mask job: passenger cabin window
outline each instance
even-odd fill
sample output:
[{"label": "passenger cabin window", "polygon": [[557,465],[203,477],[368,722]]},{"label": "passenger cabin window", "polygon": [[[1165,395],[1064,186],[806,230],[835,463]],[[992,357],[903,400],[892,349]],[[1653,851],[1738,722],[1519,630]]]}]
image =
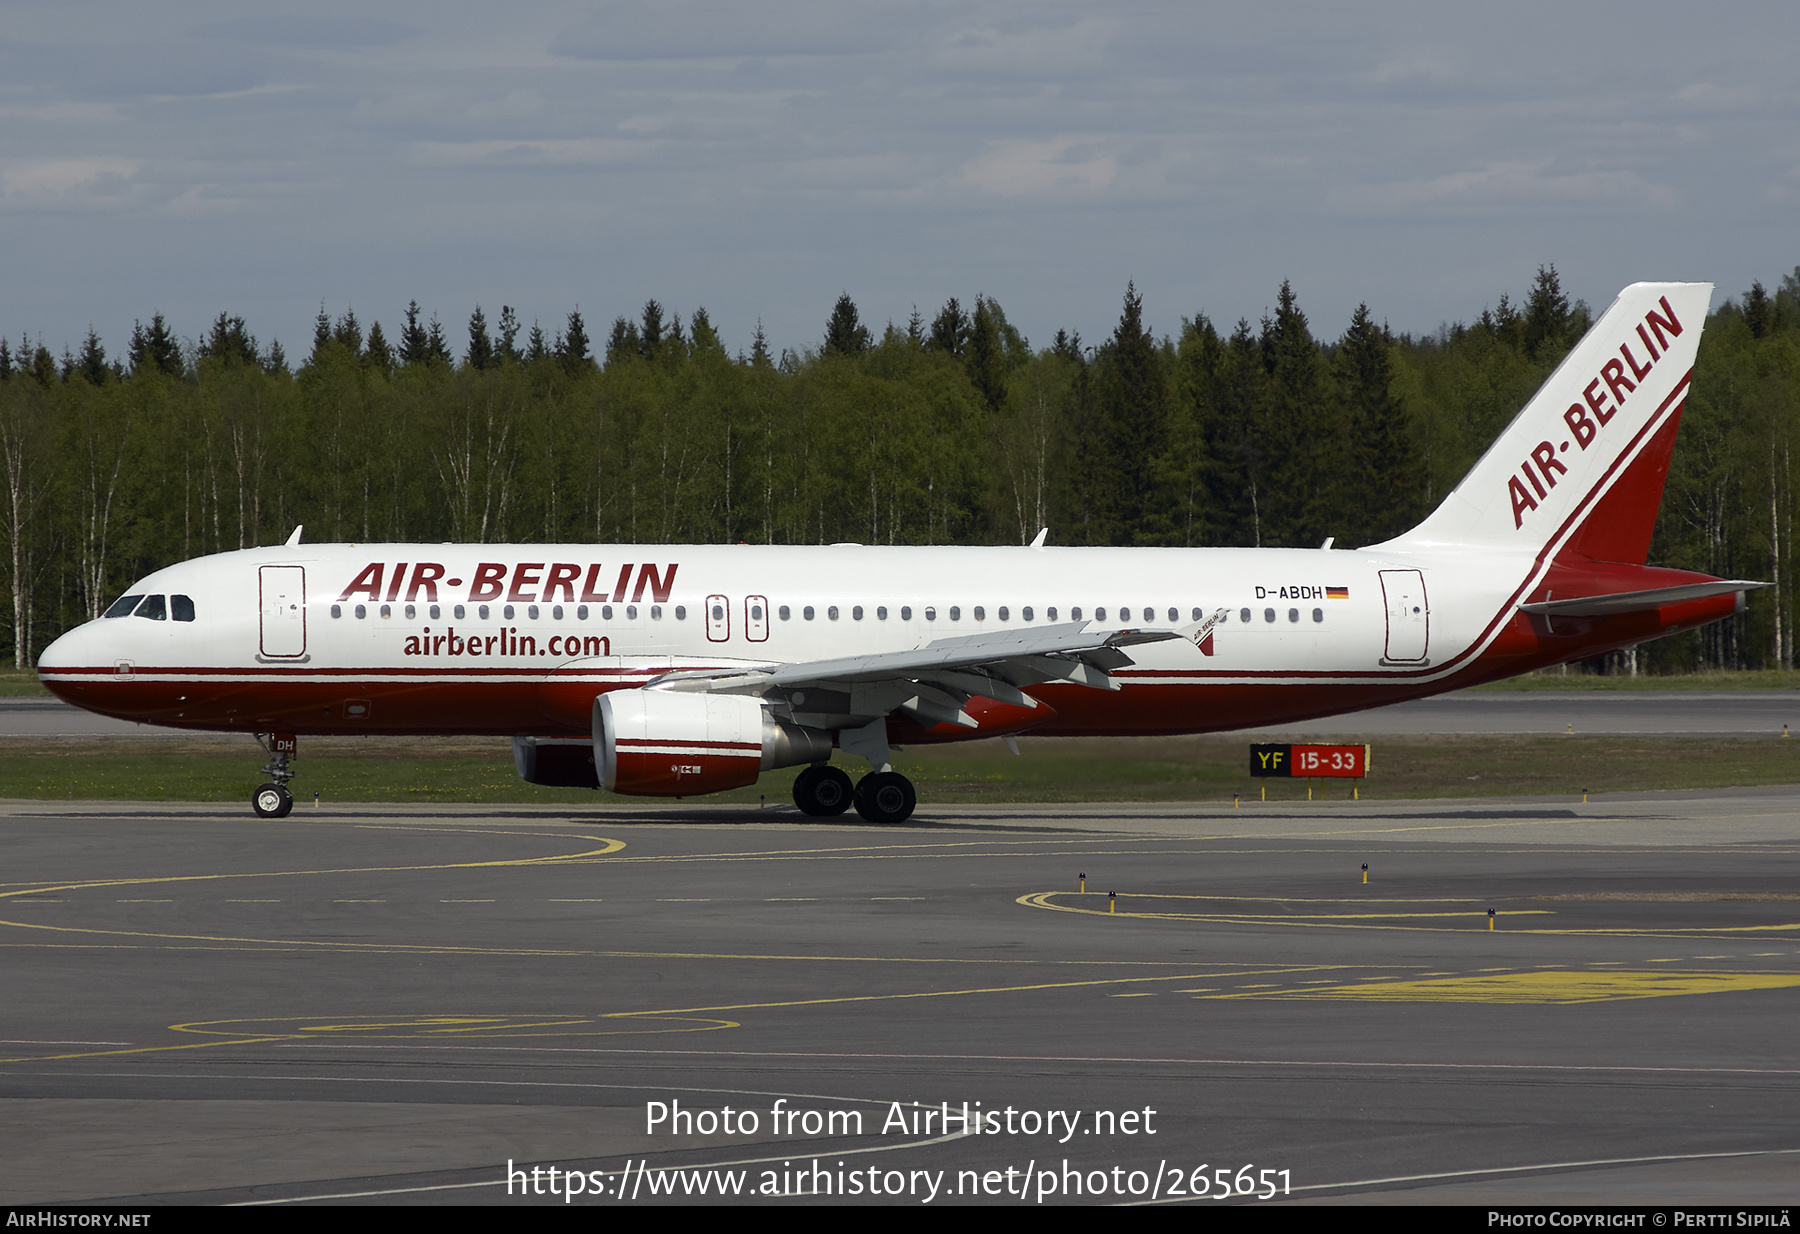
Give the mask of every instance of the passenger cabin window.
[{"label": "passenger cabin window", "polygon": [[167,618],[165,597],[161,595],[147,596],[134,615],[138,617],[152,620],[161,621]]},{"label": "passenger cabin window", "polygon": [[106,618],[117,618],[129,616],[144,598],[142,593],[122,596],[102,614]]}]

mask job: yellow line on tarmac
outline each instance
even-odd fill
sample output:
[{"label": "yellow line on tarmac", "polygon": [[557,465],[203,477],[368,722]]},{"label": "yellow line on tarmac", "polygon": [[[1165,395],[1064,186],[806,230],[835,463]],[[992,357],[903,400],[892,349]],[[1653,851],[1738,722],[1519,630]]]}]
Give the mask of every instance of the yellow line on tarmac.
[{"label": "yellow line on tarmac", "polygon": [[74,891],[110,887],[142,886],[255,878],[273,878],[374,873],[394,873],[552,865],[600,858],[624,849],[626,842],[595,836],[576,837],[600,842],[603,847],[570,854],[464,862],[376,867],[358,867],[184,875],[125,877],[58,884],[41,884],[18,890],[0,892],[0,899],[59,891]]},{"label": "yellow line on tarmac", "polygon": [[[1449,913],[1430,914],[1390,913],[1329,915],[1287,914],[1172,913],[1112,911],[1102,908],[1081,908],[1052,902],[1050,897],[1079,895],[1068,890],[1024,894],[1014,901],[1021,906],[1102,917],[1231,924],[1291,925],[1297,928],[1330,928],[1456,932],[1453,927],[1405,923],[1410,918],[1453,917],[1465,914]],[[1633,937],[1672,939],[1700,937],[1709,940],[1741,934],[1759,934],[1800,931],[1800,922],[1768,925],[1702,926],[1674,925],[1656,928],[1609,927],[1515,928],[1506,931],[1518,935]],[[1551,910],[1506,909],[1499,918],[1502,922],[1530,915],[1557,915]],[[1471,919],[1486,920],[1486,913],[1467,913]],[[1137,893],[1120,893],[1121,900],[1135,898]]]},{"label": "yellow line on tarmac", "polygon": [[1600,972],[1564,971],[1536,971],[1426,979],[1377,981],[1301,989],[1212,993],[1214,999],[1245,999],[1497,1003],[1582,1003],[1800,987],[1800,974],[1655,971],[1637,972],[1608,969]]},{"label": "yellow line on tarmac", "polygon": [[1151,977],[1144,976],[1026,984],[1022,985],[811,998],[670,1009],[656,1011],[606,1013],[608,1018],[627,1018],[639,1016],[665,1016],[823,1005],[956,997],[986,994],[1024,993],[1045,990],[1089,988],[1117,985],[1263,975],[1280,975],[1356,967],[1348,965],[1308,965],[1226,972],[1193,972]]}]

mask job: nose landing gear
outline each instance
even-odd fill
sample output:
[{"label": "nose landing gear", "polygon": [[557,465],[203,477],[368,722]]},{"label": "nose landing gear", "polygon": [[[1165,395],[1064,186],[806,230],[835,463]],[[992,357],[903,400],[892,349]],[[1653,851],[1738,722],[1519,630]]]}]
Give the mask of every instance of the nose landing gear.
[{"label": "nose landing gear", "polygon": [[293,797],[286,784],[293,778],[292,760],[297,756],[297,737],[293,734],[259,734],[255,735],[258,742],[270,757],[270,762],[259,769],[273,781],[262,785],[252,796],[252,807],[255,814],[263,818],[279,818],[287,816],[293,807]]}]

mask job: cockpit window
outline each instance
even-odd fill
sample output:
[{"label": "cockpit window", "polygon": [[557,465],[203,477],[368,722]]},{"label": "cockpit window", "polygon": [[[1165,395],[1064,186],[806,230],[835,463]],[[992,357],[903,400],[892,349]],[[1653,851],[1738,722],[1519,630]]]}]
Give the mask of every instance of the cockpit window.
[{"label": "cockpit window", "polygon": [[139,606],[134,615],[138,617],[161,621],[166,619],[166,610],[165,597],[161,595],[147,596],[143,603]]},{"label": "cockpit window", "polygon": [[195,607],[192,598],[185,595],[176,594],[170,597],[171,615],[175,621],[184,622],[193,622],[195,618]]},{"label": "cockpit window", "polygon": [[116,618],[129,616],[143,598],[142,593],[123,596],[107,609],[103,615],[106,618]]}]

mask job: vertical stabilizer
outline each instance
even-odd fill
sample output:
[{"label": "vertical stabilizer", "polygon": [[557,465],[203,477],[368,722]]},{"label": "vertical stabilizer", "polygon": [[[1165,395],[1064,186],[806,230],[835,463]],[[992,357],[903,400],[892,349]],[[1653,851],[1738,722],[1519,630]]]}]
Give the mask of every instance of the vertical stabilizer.
[{"label": "vertical stabilizer", "polygon": [[1541,553],[1576,542],[1575,550],[1600,560],[1644,562],[1712,289],[1712,284],[1638,283],[1623,291],[1446,499],[1422,524],[1390,543],[1395,549],[1466,545]]}]

